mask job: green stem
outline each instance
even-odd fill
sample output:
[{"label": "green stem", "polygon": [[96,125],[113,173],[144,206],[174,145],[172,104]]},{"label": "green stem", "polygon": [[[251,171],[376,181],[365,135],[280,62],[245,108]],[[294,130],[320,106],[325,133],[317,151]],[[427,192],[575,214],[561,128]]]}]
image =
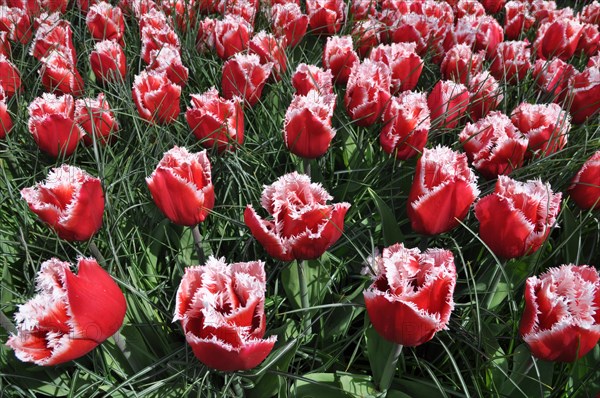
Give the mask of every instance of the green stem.
[{"label": "green stem", "polygon": [[4,312],[0,311],[0,326],[6,330],[8,332],[13,334],[17,334],[18,331],[12,322],[4,313]]},{"label": "green stem", "polygon": [[302,316],[302,320],[303,330],[308,335],[312,334],[312,323],[310,315],[308,309],[310,305],[308,295],[307,283],[306,279],[305,270],[305,259],[297,262],[298,275],[298,279],[300,288],[300,293],[301,307],[304,311]]},{"label": "green stem", "polygon": [[311,159],[303,158],[303,171],[307,176],[311,177],[311,167],[310,160]]},{"label": "green stem", "polygon": [[202,244],[202,236],[200,233],[198,225],[197,225],[192,228],[192,232],[196,250],[200,264],[204,264],[206,261],[204,252]]},{"label": "green stem", "polygon": [[93,256],[103,268],[106,268],[106,261],[105,259],[94,242],[90,242],[89,245],[89,249],[91,252]]},{"label": "green stem", "polygon": [[388,357],[386,363],[379,385],[379,391],[386,393],[390,387],[392,383],[394,376],[396,372],[397,362],[403,349],[403,345],[396,344],[390,352]]}]

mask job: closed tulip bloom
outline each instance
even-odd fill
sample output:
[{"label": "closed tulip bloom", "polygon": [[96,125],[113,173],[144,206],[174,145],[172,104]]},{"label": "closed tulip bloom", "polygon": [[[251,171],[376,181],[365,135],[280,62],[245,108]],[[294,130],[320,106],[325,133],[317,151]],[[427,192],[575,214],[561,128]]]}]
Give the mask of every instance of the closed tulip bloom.
[{"label": "closed tulip bloom", "polygon": [[391,83],[391,76],[390,69],[382,62],[366,59],[361,63],[354,66],[349,78],[344,99],[344,103],[347,111],[353,121],[360,126],[368,126],[372,125],[378,121],[386,107],[391,97],[390,89]]},{"label": "closed tulip bloom", "polygon": [[466,16],[458,20],[455,27],[448,34],[444,40],[444,47],[447,51],[456,44],[465,44],[471,46],[474,51],[484,51],[487,57],[491,59],[493,56],[499,43],[501,43],[504,39],[503,29],[495,19],[488,15],[480,17],[470,16]]},{"label": "closed tulip bloom", "polygon": [[118,43],[108,40],[95,43],[94,49],[90,54],[89,60],[90,62],[91,68],[97,80],[102,83],[115,82],[121,81],[125,78],[127,67],[125,55],[122,48]]},{"label": "closed tulip bloom", "polygon": [[53,94],[45,93],[38,97],[32,101],[28,108],[29,116],[28,127],[31,134],[41,150],[56,158],[60,156],[69,156],[74,152],[80,139],[83,134],[79,127],[75,124],[74,117],[74,101],[72,96],[68,94],[61,96],[57,96]]},{"label": "closed tulip bloom", "polygon": [[524,292],[525,306],[519,329],[520,335],[528,346],[535,357],[548,361],[572,362],[584,356],[595,347],[600,337],[600,321],[597,308],[600,301],[600,278],[596,269],[590,266],[569,264],[550,268],[538,277],[534,276],[527,279]]},{"label": "closed tulip bloom", "polygon": [[251,369],[259,365],[271,351],[276,341],[276,335],[263,339],[266,328],[266,317],[264,311],[266,280],[263,261],[241,263],[225,264],[225,258],[217,259],[211,256],[205,265],[186,267],[184,275],[177,291],[174,321],[180,321],[187,341],[197,359],[210,368],[228,372]]},{"label": "closed tulip bloom", "polygon": [[373,17],[355,22],[351,34],[354,38],[356,43],[356,50],[360,57],[366,57],[371,51],[375,47],[380,44],[382,34],[387,28],[383,22]]},{"label": "closed tulip bloom", "polygon": [[593,56],[599,52],[600,48],[600,28],[596,25],[591,24],[583,24],[581,35],[577,47],[576,52],[581,52],[589,57]]},{"label": "closed tulip bloom", "polygon": [[480,17],[486,14],[485,9],[482,4],[478,2],[474,2],[471,0],[459,0],[453,7],[455,17],[457,20],[465,16],[471,16]]},{"label": "closed tulip bloom", "polygon": [[472,124],[468,123],[459,135],[459,139],[473,166],[477,170],[487,179],[491,179],[501,175],[508,175],[514,170],[522,166],[529,141],[512,123],[509,117],[499,112],[492,112],[485,117]]},{"label": "closed tulip bloom", "polygon": [[309,20],[309,26],[314,33],[332,35],[339,32],[346,18],[346,5],[343,0],[306,0],[306,8]]},{"label": "closed tulip bloom", "polygon": [[249,227],[253,235],[261,244],[270,256],[282,261],[315,259],[320,256],[342,236],[344,225],[344,218],[350,204],[346,203],[326,204],[332,198],[320,184],[310,182],[310,177],[293,172],[285,175],[263,190],[261,201],[262,206],[272,216],[273,220],[265,220],[258,216],[252,206],[248,205],[244,213],[245,224]]},{"label": "closed tulip bloom", "polygon": [[523,80],[532,66],[530,60],[531,56],[531,52],[528,41],[506,41],[498,44],[490,69],[491,74],[498,80],[504,79],[507,83],[512,84]]},{"label": "closed tulip bloom", "polygon": [[583,7],[579,16],[582,22],[593,24],[600,25],[600,1],[594,0]]},{"label": "closed tulip bloom", "polygon": [[191,105],[193,106],[186,111],[186,120],[192,132],[205,148],[211,148],[216,147],[220,153],[226,150],[235,150],[237,146],[242,144],[244,140],[244,115],[240,100],[237,98],[230,100],[220,97],[216,89],[213,87],[203,94],[191,94]]},{"label": "closed tulip bloom", "polygon": [[311,159],[324,155],[327,151],[336,132],[332,125],[332,118],[336,101],[336,94],[330,94],[322,95],[313,89],[306,96],[298,95],[294,95],[293,99],[285,114],[283,134],[285,145],[290,151],[298,156]]},{"label": "closed tulip bloom", "polygon": [[428,104],[431,114],[431,119],[434,125],[449,128],[453,128],[457,126],[459,121],[466,111],[469,104],[469,93],[464,85],[450,81],[439,80],[428,96]]},{"label": "closed tulip bloom", "polygon": [[7,108],[6,101],[6,96],[1,86],[0,87],[0,139],[4,139],[7,133],[11,130],[13,125],[12,120]]},{"label": "closed tulip bloom", "polygon": [[117,332],[123,322],[126,310],[126,303],[123,293],[110,275],[100,267],[95,259],[79,257],[77,264],[77,275],[70,270],[71,264],[53,258],[43,263],[36,277],[36,295],[24,304],[20,305],[15,317],[17,332],[9,337],[6,345],[13,349],[18,359],[43,366],[56,365],[76,359],[86,354]]},{"label": "closed tulip bloom", "polygon": [[0,53],[0,86],[3,90],[5,95],[10,98],[17,92],[21,91],[21,79],[19,71],[15,65],[4,55]]},{"label": "closed tulip bloom", "polygon": [[225,98],[232,99],[237,96],[243,99],[248,106],[254,106],[260,99],[264,87],[273,67],[271,63],[261,64],[258,56],[254,54],[246,54],[238,53],[223,64],[222,77],[222,90]]},{"label": "closed tulip bloom", "polygon": [[105,98],[102,92],[95,98],[78,99],[75,104],[75,121],[86,133],[83,137],[85,145],[91,145],[95,140],[101,144],[106,144],[115,138],[116,133],[119,129],[118,123],[112,111],[108,102]]},{"label": "closed tulip bloom", "polygon": [[[522,103],[511,113],[511,120],[516,127],[529,139],[529,149],[535,157],[547,156],[560,150],[566,145],[571,126],[570,119],[570,115],[566,112],[557,104],[536,104]],[[529,153],[527,157],[532,156]]]},{"label": "closed tulip bloom", "polygon": [[166,46],[170,46],[179,50],[181,48],[179,38],[173,28],[168,25],[158,27],[151,25],[147,25],[142,30],[142,41],[141,58],[146,64],[150,64],[151,60],[151,55],[154,50],[159,50]]},{"label": "closed tulip bloom", "polygon": [[133,87],[133,98],[138,110],[139,115],[148,122],[160,124],[170,124],[176,120],[180,112],[180,108],[179,104],[181,91],[181,87],[171,82],[168,78],[165,72],[143,71],[140,74],[135,76]]},{"label": "closed tulip bloom", "polygon": [[558,58],[554,58],[550,60],[543,60],[539,59],[535,62],[533,70],[533,76],[538,86],[545,94],[553,96],[556,99],[553,101],[558,101],[564,98],[567,94],[569,80],[577,71],[572,65],[565,62]]},{"label": "closed tulip bloom", "polygon": [[560,208],[561,193],[554,193],[548,183],[544,184],[539,180],[532,180],[522,183],[505,176],[499,176],[493,193],[480,199],[475,206],[475,214],[480,224],[479,235],[484,242],[496,255],[507,259],[520,257],[531,254],[538,250],[549,234]]},{"label": "closed tulip bloom", "polygon": [[214,33],[215,46],[217,54],[221,59],[226,60],[232,56],[245,50],[248,48],[250,37],[253,32],[253,27],[245,20],[241,17],[232,15],[226,15],[223,20],[218,20],[215,22]]},{"label": "closed tulip bloom", "polygon": [[452,80],[459,83],[466,84],[475,74],[482,72],[482,67],[484,59],[484,52],[480,51],[474,53],[468,45],[462,44],[456,44],[446,53],[440,67],[443,79]]},{"label": "closed tulip bloom", "polygon": [[472,77],[469,83],[469,104],[467,110],[468,115],[470,116],[471,120],[476,121],[485,116],[491,111],[497,108],[504,97],[498,82],[489,72],[485,71]]},{"label": "closed tulip bloom", "polygon": [[415,52],[416,46],[414,43],[393,43],[390,45],[380,45],[372,50],[369,58],[374,61],[380,61],[387,65],[391,73],[391,94],[397,94],[403,91],[411,90],[415,88],[422,71],[423,66],[423,62],[420,56]]},{"label": "closed tulip bloom", "polygon": [[457,226],[466,216],[472,204],[479,194],[477,186],[477,178],[471,169],[469,168],[466,155],[453,151],[447,147],[439,146],[433,149],[424,149],[423,154],[417,163],[416,171],[408,198],[407,207],[408,216],[411,222],[412,229],[421,234],[434,235],[449,231]]},{"label": "closed tulip bloom", "polygon": [[10,7],[6,5],[0,5],[0,30],[7,32],[10,40],[14,42],[18,42],[25,44],[29,42],[33,31],[31,26],[30,17],[26,10],[16,7]]},{"label": "closed tulip bloom", "polygon": [[61,167],[52,169],[44,182],[39,183],[32,187],[21,189],[21,196],[27,203],[30,209],[55,231],[61,239],[72,241],[84,241],[90,239],[101,227],[104,208],[104,197],[101,182],[98,178],[92,176],[83,170],[74,166],[62,165]]},{"label": "closed tulip bloom", "polygon": [[580,22],[573,18],[562,18],[552,22],[548,22],[541,25],[538,29],[536,39],[534,43],[539,58],[546,59],[557,57],[565,61],[570,58],[574,54],[581,36],[583,26]]},{"label": "closed tulip bloom", "polygon": [[382,121],[384,125],[380,134],[380,143],[385,152],[394,155],[398,159],[405,160],[417,155],[417,153],[422,151],[427,141],[428,134],[430,127],[430,114],[425,94],[406,91],[396,97],[392,97],[387,107],[382,116]]},{"label": "closed tulip bloom", "polygon": [[211,166],[205,151],[194,153],[188,152],[186,148],[176,146],[164,154],[157,167],[150,176],[145,179],[155,203],[167,218],[176,224],[187,226],[194,226],[204,221],[214,204],[214,189],[211,178]]},{"label": "closed tulip bloom", "polygon": [[492,14],[498,13],[505,3],[505,0],[481,0],[480,2],[484,7],[487,12],[487,13]]},{"label": "closed tulip bloom", "polygon": [[45,24],[40,25],[35,34],[30,51],[30,54],[40,61],[52,51],[58,51],[75,63],[77,59],[75,48],[72,39],[73,34],[72,32],[71,25],[66,20],[59,20],[55,23],[51,24]]},{"label": "closed tulip bloom", "polygon": [[152,50],[150,56],[150,62],[146,70],[153,70],[159,73],[165,73],[168,79],[173,83],[182,87],[186,85],[188,80],[189,75],[188,68],[182,64],[181,56],[179,50],[170,45],[166,45],[160,49]]},{"label": "closed tulip bloom", "polygon": [[568,85],[568,90],[571,102],[570,112],[573,118],[573,122],[579,124],[584,123],[587,119],[591,119],[600,112],[600,65],[587,66],[582,72],[575,73],[569,80]]},{"label": "closed tulip bloom", "polygon": [[387,8],[386,4],[391,4],[394,2],[384,2],[382,8],[381,17],[388,28],[387,33],[391,42],[398,43],[410,43],[412,42],[416,44],[416,51],[420,56],[424,56],[427,51],[431,38],[434,33],[429,20],[426,16],[412,12],[402,13],[396,10]]},{"label": "closed tulip bloom", "polygon": [[431,340],[437,332],[448,328],[448,323],[454,307],[453,295],[456,282],[456,270],[452,253],[447,250],[433,248],[423,252],[418,249],[407,249],[402,243],[385,248],[382,255],[375,258],[372,264],[375,272],[373,284],[363,292],[368,315],[375,330],[386,340],[405,346],[418,346]]},{"label": "closed tulip bloom", "polygon": [[347,83],[349,77],[352,69],[356,64],[360,63],[357,53],[354,51],[352,39],[350,36],[333,36],[327,38],[326,44],[324,48],[322,61],[324,68],[331,70],[335,84],[343,84]]},{"label": "closed tulip bloom", "polygon": [[287,71],[287,58],[285,52],[285,45],[283,41],[279,40],[274,36],[263,31],[261,31],[252,38],[249,43],[249,52],[258,55],[262,64],[266,64],[270,63],[273,65],[272,72],[273,76],[276,80],[280,80],[282,76]]},{"label": "closed tulip bloom", "polygon": [[198,23],[198,31],[196,39],[196,48],[198,52],[203,53],[210,52],[215,50],[215,37],[214,32],[216,20],[212,18],[207,17]]},{"label": "closed tulip bloom", "polygon": [[375,17],[377,13],[377,9],[381,1],[379,0],[350,0],[350,9],[352,17],[354,21],[358,21],[367,19],[370,17]]},{"label": "closed tulip bloom", "polygon": [[279,37],[286,37],[286,42],[288,47],[293,47],[297,45],[305,35],[308,27],[308,16],[302,13],[299,5],[294,3],[288,3],[284,4],[276,4],[271,7],[271,29],[274,34]]},{"label": "closed tulip bloom", "polygon": [[11,54],[11,47],[8,35],[8,33],[4,31],[0,31],[0,55],[3,55],[9,57]]},{"label": "closed tulip bloom", "polygon": [[84,91],[84,83],[82,78],[77,69],[75,64],[61,52],[53,51],[46,57],[42,58],[41,63],[42,65],[39,71],[42,83],[47,91],[52,92],[56,92],[62,94],[70,94],[76,96],[82,95]]},{"label": "closed tulip bloom", "polygon": [[333,94],[333,76],[330,70],[326,70],[314,65],[308,65],[304,63],[300,63],[292,76],[291,81],[292,85],[296,91],[296,95],[307,95],[312,90],[316,90],[320,95]]},{"label": "closed tulip bloom", "polygon": [[588,210],[592,209],[596,210],[600,209],[600,151],[597,151],[592,157],[587,160],[572,180],[568,190],[570,196],[577,206],[584,210]]},{"label": "closed tulip bloom", "polygon": [[517,40],[522,33],[526,33],[535,24],[536,20],[532,13],[532,9],[531,4],[527,1],[518,0],[520,1],[510,1],[506,2],[505,7],[504,32],[507,40]]},{"label": "closed tulip bloom", "polygon": [[123,38],[124,32],[124,20],[121,8],[112,6],[112,5],[104,1],[100,1],[100,2],[91,6],[86,16],[86,24],[92,37],[96,40],[112,40],[117,42],[123,46],[124,42]]}]

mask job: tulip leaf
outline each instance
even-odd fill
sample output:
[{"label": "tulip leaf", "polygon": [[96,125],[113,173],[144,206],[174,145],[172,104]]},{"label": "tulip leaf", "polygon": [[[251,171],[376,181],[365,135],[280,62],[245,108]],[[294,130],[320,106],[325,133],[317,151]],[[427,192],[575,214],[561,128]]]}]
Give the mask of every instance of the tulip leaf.
[{"label": "tulip leaf", "polygon": [[532,356],[526,344],[522,344],[514,350],[512,360],[513,364],[510,378],[500,387],[500,396],[521,397],[541,396],[543,393],[540,389],[547,385],[547,390],[552,384],[553,366],[552,362],[536,360]]},{"label": "tulip leaf", "polygon": [[384,245],[387,246],[404,241],[404,237],[393,213],[389,206],[378,196],[376,192],[371,189],[368,189],[369,193],[373,199],[378,210],[382,225]]},{"label": "tulip leaf", "polygon": [[379,393],[374,385],[370,376],[351,374],[343,373],[338,371],[339,382],[343,390],[349,393],[353,396],[358,397],[376,397]]},{"label": "tulip leaf", "polygon": [[375,385],[379,385],[385,369],[388,364],[388,360],[389,354],[395,350],[396,344],[386,340],[378,334],[371,325],[366,331],[367,353]]},{"label": "tulip leaf", "polygon": [[396,390],[388,390],[386,396],[386,398],[412,398],[412,396],[406,394],[406,393]]},{"label": "tulip leaf", "polygon": [[341,389],[338,378],[334,373],[314,373],[305,375],[300,379],[295,382],[292,388],[291,396],[297,398],[319,398],[323,397],[332,398],[348,398],[353,397]]},{"label": "tulip leaf", "polygon": [[[321,304],[325,296],[327,290],[327,286],[330,280],[329,263],[326,258],[322,256],[323,261],[315,260],[305,260],[304,269],[304,273],[306,280],[309,302],[311,306],[316,306]],[[295,309],[301,309],[300,288],[300,284],[298,276],[298,263],[295,260],[282,270],[282,283],[287,296],[292,305]]]}]

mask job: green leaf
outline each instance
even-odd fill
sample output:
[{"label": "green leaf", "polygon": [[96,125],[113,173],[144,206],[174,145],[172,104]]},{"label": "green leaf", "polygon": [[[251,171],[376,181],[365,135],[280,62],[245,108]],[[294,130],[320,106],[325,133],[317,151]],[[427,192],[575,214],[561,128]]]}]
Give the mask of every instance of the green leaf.
[{"label": "green leaf", "polygon": [[291,396],[297,398],[349,398],[353,396],[341,390],[338,378],[334,373],[314,373],[305,375],[300,379],[296,381],[292,387]]},{"label": "green leaf", "polygon": [[376,385],[379,385],[386,366],[389,353],[395,350],[396,344],[386,340],[378,334],[371,325],[366,331],[367,353],[374,381]]},{"label": "green leaf", "polygon": [[348,373],[336,372],[339,377],[339,382],[343,390],[349,393],[353,396],[358,397],[375,397],[380,394],[375,387],[370,376],[351,374]]},{"label": "green leaf", "polygon": [[[310,306],[316,306],[321,304],[325,296],[330,278],[329,263],[328,259],[325,255],[321,257],[324,261],[314,260],[305,261],[304,269]],[[292,305],[296,309],[301,309],[300,288],[298,277],[298,266],[296,261],[294,261],[282,270],[281,279],[286,294]]]},{"label": "green leaf", "polygon": [[383,233],[384,245],[387,246],[404,241],[404,237],[392,211],[386,203],[378,196],[376,192],[369,188],[368,192],[375,202],[377,209],[379,213],[383,229]]}]

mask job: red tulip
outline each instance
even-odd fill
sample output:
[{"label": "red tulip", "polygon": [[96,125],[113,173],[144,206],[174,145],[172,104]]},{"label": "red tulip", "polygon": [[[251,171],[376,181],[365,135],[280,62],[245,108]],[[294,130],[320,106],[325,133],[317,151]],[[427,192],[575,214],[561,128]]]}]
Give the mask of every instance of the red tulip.
[{"label": "red tulip", "polygon": [[185,86],[189,78],[188,68],[183,65],[182,62],[180,53],[178,49],[168,44],[159,49],[152,50],[150,54],[150,62],[146,70],[152,70],[161,73],[165,73],[168,79],[173,83],[180,86]]},{"label": "red tulip", "polygon": [[563,18],[555,21],[542,24],[538,29],[534,46],[537,50],[538,57],[542,59],[548,59],[556,57],[566,61],[575,53],[581,34],[584,25],[572,18]]},{"label": "red tulip", "polygon": [[156,8],[156,3],[151,0],[135,0],[135,4],[136,4],[140,7],[144,8],[144,4],[151,4],[150,8],[141,13],[138,17],[139,23],[139,29],[140,35],[143,35],[144,29],[149,28],[157,31],[161,31],[167,29],[172,31],[172,29],[165,13]]},{"label": "red tulip", "polygon": [[494,14],[498,13],[503,6],[504,6],[505,0],[480,0],[486,11],[490,14]]},{"label": "red tulip", "polygon": [[211,179],[211,166],[205,151],[194,153],[188,152],[186,148],[176,146],[164,154],[157,167],[150,176],[145,179],[155,203],[168,219],[178,225],[193,226],[204,221],[214,204],[214,189]]},{"label": "red tulip", "polygon": [[468,166],[466,155],[453,151],[447,147],[439,146],[433,149],[424,148],[422,157],[418,160],[416,170],[411,189],[409,193],[407,205],[408,216],[411,221],[412,229],[421,234],[434,235],[449,231],[457,226],[466,216],[470,207],[479,194],[477,186],[477,178],[473,172]]},{"label": "red tulip", "polygon": [[13,349],[18,359],[25,362],[32,362],[41,366],[55,365],[76,359],[86,354],[118,331],[123,322],[126,310],[126,301],[119,287],[108,273],[98,265],[95,259],[79,257],[77,264],[78,273],[76,276],[70,269],[71,264],[55,258],[43,262],[36,278],[36,295],[26,303],[19,306],[19,310],[15,315],[17,334],[9,337],[6,345]]},{"label": "red tulip", "polygon": [[488,247],[498,256],[509,259],[531,254],[538,250],[549,234],[560,208],[561,193],[554,193],[549,184],[545,184],[538,180],[532,180],[522,183],[505,176],[499,176],[493,193],[480,199],[475,206],[475,214],[480,224],[479,235]]},{"label": "red tulip", "polygon": [[30,52],[30,54],[40,61],[43,57],[48,56],[51,51],[58,51],[71,60],[74,65],[77,59],[76,53],[72,39],[72,31],[69,22],[62,20],[58,20],[58,22],[51,24],[45,24],[40,25],[35,34]]},{"label": "red tulip", "polygon": [[219,3],[223,8],[222,14],[225,16],[231,15],[232,16],[237,16],[243,18],[250,26],[254,27],[257,13],[257,8],[255,4],[256,2],[252,0],[237,0],[235,1],[224,1]]},{"label": "red tulip", "polygon": [[35,213],[56,232],[61,239],[72,241],[82,241],[90,239],[101,227],[104,208],[104,197],[101,182],[98,178],[92,176],[83,170],[73,166],[63,165],[61,167],[52,169],[44,182],[39,183],[32,187],[21,189],[21,196],[27,202],[30,209]]},{"label": "red tulip", "polygon": [[236,97],[232,100],[227,100],[219,96],[217,90],[213,87],[206,92],[200,95],[196,94],[191,94],[191,100],[192,108],[188,108],[185,116],[188,124],[192,132],[205,148],[209,148],[216,147],[219,153],[228,150],[235,150],[237,146],[242,144],[244,140],[244,113],[239,98]]},{"label": "red tulip", "polygon": [[350,10],[352,17],[353,21],[358,21],[367,19],[370,17],[376,17],[377,13],[377,9],[381,1],[379,0],[351,0],[350,5]]},{"label": "red tulip", "polygon": [[261,204],[274,219],[272,221],[264,220],[258,216],[252,206],[248,205],[244,213],[244,220],[254,236],[265,249],[270,256],[282,261],[314,259],[320,256],[341,237],[344,225],[344,218],[350,204],[346,203],[326,204],[332,198],[323,188],[320,184],[310,183],[310,177],[293,172],[280,177],[277,181],[263,190]]},{"label": "red tulip", "polygon": [[383,62],[373,61],[366,59],[361,63],[354,66],[348,80],[344,101],[346,109],[351,118],[357,125],[364,126],[368,126],[372,125],[378,121],[386,107],[391,97],[390,89],[391,83],[391,75],[390,70]]},{"label": "red tulip", "polygon": [[24,10],[17,7],[11,7],[4,5],[0,5],[0,31],[7,32],[9,39],[14,42],[19,42],[23,44],[29,43],[32,33],[30,18],[29,14]]},{"label": "red tulip", "polygon": [[330,70],[326,70],[314,65],[308,65],[304,63],[300,63],[293,75],[291,81],[297,95],[307,95],[311,90],[315,90],[322,95],[333,94],[333,76]]},{"label": "red tulip", "polygon": [[456,272],[453,255],[450,251],[441,249],[429,249],[422,253],[417,249],[407,249],[400,243],[384,249],[382,255],[374,258],[373,267],[376,273],[373,283],[363,293],[368,314],[375,330],[385,339],[404,346],[418,346],[431,340],[436,332],[447,329],[451,313],[454,308],[453,294],[456,283]]},{"label": "red tulip", "polygon": [[71,155],[75,150],[80,139],[83,134],[79,127],[74,123],[74,105],[73,96],[66,94],[57,98],[54,94],[44,93],[42,97],[38,97],[28,106],[29,116],[28,128],[40,149],[54,157],[65,156]]},{"label": "red tulip", "polygon": [[42,65],[39,71],[44,88],[50,92],[56,92],[62,94],[70,94],[75,96],[79,96],[83,94],[84,88],[83,80],[77,69],[75,64],[61,52],[53,51],[41,60]]},{"label": "red tulip", "polygon": [[343,84],[347,83],[349,77],[352,69],[356,64],[360,63],[358,56],[353,48],[352,38],[349,36],[333,36],[328,38],[324,48],[322,61],[324,68],[331,70],[335,84]]},{"label": "red tulip", "polygon": [[4,55],[0,53],[0,87],[3,89],[4,93],[7,97],[11,97],[17,92],[21,91],[21,80],[19,71],[15,65]]},{"label": "red tulip", "polygon": [[531,52],[528,41],[506,41],[498,44],[493,61],[490,67],[490,72],[496,79],[500,80],[504,79],[509,84],[513,84],[520,81],[523,81],[528,71],[532,67],[530,60],[531,56]]},{"label": "red tulip", "polygon": [[485,9],[481,3],[470,0],[459,0],[454,7],[455,20],[457,20],[466,16],[481,17],[485,15],[486,13]]},{"label": "red tulip", "polygon": [[351,34],[356,43],[356,50],[360,57],[365,57],[370,53],[372,49],[380,44],[381,40],[381,35],[387,28],[383,22],[373,17],[355,22]]},{"label": "red tulip", "polygon": [[121,9],[118,7],[114,7],[110,4],[104,1],[100,1],[100,2],[91,6],[86,16],[86,24],[92,37],[93,38],[99,41],[104,40],[112,40],[117,42],[123,46],[124,42],[123,37],[125,28],[124,25],[124,20]]},{"label": "red tulip", "polygon": [[177,292],[174,321],[180,321],[187,341],[197,358],[208,367],[227,372],[252,369],[260,364],[271,351],[276,341],[276,335],[263,339],[266,328],[266,317],[264,311],[266,280],[264,265],[261,261],[227,264],[225,258],[217,259],[211,256],[204,266],[187,267]]},{"label": "red tulip", "polygon": [[124,52],[120,45],[114,41],[107,40],[95,43],[94,49],[90,54],[89,59],[92,70],[97,80],[103,83],[114,82],[118,82],[124,79],[126,74],[126,61]]},{"label": "red tulip", "polygon": [[253,32],[253,27],[245,20],[238,16],[228,15],[222,20],[218,20],[215,22],[214,35],[215,46],[217,54],[221,59],[226,60],[234,55],[247,49],[249,44],[249,39]]},{"label": "red tulip", "polygon": [[8,33],[4,31],[0,31],[0,55],[3,55],[7,57],[10,57],[11,53],[11,47],[8,35]]},{"label": "red tulip", "polygon": [[577,206],[584,210],[592,209],[596,210],[600,209],[600,150],[587,160],[572,180],[568,190],[570,196]]},{"label": "red tulip", "polygon": [[140,116],[144,119],[152,123],[163,124],[168,124],[174,122],[177,118],[180,112],[180,108],[179,103],[181,91],[181,87],[171,82],[165,72],[143,71],[140,74],[135,76],[132,93]]},{"label": "red tulip", "polygon": [[577,52],[581,51],[586,55],[591,57],[599,52],[600,48],[600,31],[598,26],[591,24],[583,24],[581,35],[576,50]]},{"label": "red tulip", "polygon": [[425,94],[406,91],[396,97],[392,97],[382,116],[382,121],[384,125],[380,134],[380,143],[384,151],[390,154],[394,154],[397,159],[405,160],[410,158],[422,151],[427,141],[428,134],[430,127],[430,114]]},{"label": "red tulip", "polygon": [[198,31],[196,39],[196,49],[201,53],[209,52],[215,50],[215,39],[214,32],[216,20],[211,18],[206,17],[205,19],[199,22]]},{"label": "red tulip", "polygon": [[468,123],[459,135],[459,139],[473,166],[477,170],[487,179],[491,179],[501,175],[508,175],[514,170],[522,166],[529,140],[515,127],[507,116],[499,112],[491,112],[484,118],[480,119],[474,124]]},{"label": "red tulip", "polygon": [[580,16],[580,20],[585,23],[595,24],[600,26],[600,2],[595,0],[590,3],[586,5],[582,8]]},{"label": "red tulip", "polygon": [[469,103],[467,111],[472,121],[476,121],[485,116],[492,110],[496,109],[503,99],[503,95],[499,85],[495,78],[485,71],[472,77],[469,83]]},{"label": "red tulip", "polygon": [[142,38],[141,59],[148,65],[151,61],[151,55],[153,50],[160,50],[166,46],[168,46],[180,50],[180,45],[179,38],[171,26],[166,25],[161,28],[158,28],[151,25],[147,25],[142,30]]},{"label": "red tulip", "polygon": [[272,72],[273,77],[279,81],[287,69],[287,58],[285,52],[285,46],[282,40],[278,40],[271,34],[267,34],[264,30],[254,35],[254,36],[249,43],[249,52],[258,55],[262,64],[266,64],[270,63],[273,65]]},{"label": "red tulip", "polygon": [[[382,8],[381,17],[388,28],[387,33],[392,43],[410,43],[412,42],[416,44],[416,52],[422,57],[427,51],[433,32],[428,17],[411,12],[404,14],[391,9]],[[384,2],[385,5],[390,3]]]},{"label": "red tulip", "polygon": [[332,35],[339,32],[346,18],[346,5],[343,0],[306,0],[306,9],[309,21],[309,25],[313,33]]},{"label": "red tulip", "polygon": [[481,51],[474,53],[468,45],[462,44],[456,44],[446,53],[440,67],[441,69],[442,78],[448,80],[452,80],[458,83],[465,84],[475,75],[481,72],[485,53]]},{"label": "red tulip", "polygon": [[271,29],[276,36],[286,38],[287,46],[292,47],[296,46],[302,39],[306,33],[308,25],[308,16],[302,13],[299,5],[294,3],[288,3],[284,4],[275,4],[271,9]]},{"label": "red tulip", "polygon": [[466,111],[469,104],[469,93],[464,85],[450,81],[446,81],[440,80],[433,88],[428,97],[428,105],[431,112],[431,119],[434,125],[438,126],[442,126],[446,128],[453,128],[457,126],[460,119]]},{"label": "red tulip", "polygon": [[518,107],[514,109],[511,115],[511,119],[513,123],[529,140],[529,149],[535,157],[547,156],[560,150],[565,146],[571,126],[569,114],[556,104],[537,104],[521,103]]},{"label": "red tulip", "polygon": [[574,123],[580,124],[600,112],[600,65],[587,66],[582,72],[576,73],[569,79],[568,85],[568,89],[571,102],[570,112],[573,118]]},{"label": "red tulip", "polygon": [[284,125],[283,136],[286,147],[293,153],[298,156],[305,158],[316,158],[325,154],[336,132],[332,125],[332,119],[336,101],[336,94],[331,94],[321,95],[318,91],[312,90],[306,96],[298,95],[294,95],[293,99],[286,112]]},{"label": "red tulip", "polygon": [[8,112],[6,102],[6,96],[1,86],[0,87],[0,139],[4,139],[7,133],[11,130],[13,125],[12,120]]},{"label": "red tulip", "polygon": [[103,93],[100,93],[96,99],[91,98],[81,99],[77,99],[75,106],[75,121],[86,133],[83,137],[85,145],[91,145],[95,140],[101,144],[105,144],[115,138],[115,134],[119,130],[119,126],[112,111],[108,103],[105,99]]},{"label": "red tulip", "polygon": [[254,54],[246,54],[238,53],[223,64],[222,77],[222,90],[225,98],[232,99],[237,96],[243,99],[248,106],[254,106],[260,99],[265,84],[271,72],[272,67],[271,63],[261,65],[259,57]]},{"label": "red tulip", "polygon": [[577,71],[572,65],[565,62],[558,58],[554,58],[550,60],[543,60],[539,59],[534,63],[533,76],[538,86],[545,94],[553,96],[555,101],[559,101],[567,96],[567,85],[569,80]]},{"label": "red tulip", "polygon": [[416,47],[414,43],[393,43],[390,45],[380,45],[372,50],[369,58],[374,61],[381,61],[389,67],[391,74],[391,94],[397,94],[403,91],[412,90],[416,87],[419,78],[423,68],[423,61],[415,51]]},{"label": "red tulip", "polygon": [[474,51],[485,51],[487,57],[493,57],[498,44],[503,41],[504,37],[503,29],[495,19],[488,15],[480,17],[467,16],[458,20],[454,29],[450,30],[444,41],[444,47],[446,51],[456,44],[465,44],[471,46]]},{"label": "red tulip", "polygon": [[520,324],[519,331],[523,339],[535,357],[548,361],[573,362],[585,355],[595,347],[600,337],[600,321],[597,309],[600,302],[600,278],[596,269],[586,265],[576,265],[571,264],[550,268],[538,278],[534,276],[527,279],[525,289],[525,307]]},{"label": "red tulip", "polygon": [[535,17],[532,14],[532,7],[529,1],[518,0],[520,1],[508,1],[505,6],[504,32],[507,40],[516,40],[520,37],[522,33],[526,33],[533,26],[536,21]]}]

